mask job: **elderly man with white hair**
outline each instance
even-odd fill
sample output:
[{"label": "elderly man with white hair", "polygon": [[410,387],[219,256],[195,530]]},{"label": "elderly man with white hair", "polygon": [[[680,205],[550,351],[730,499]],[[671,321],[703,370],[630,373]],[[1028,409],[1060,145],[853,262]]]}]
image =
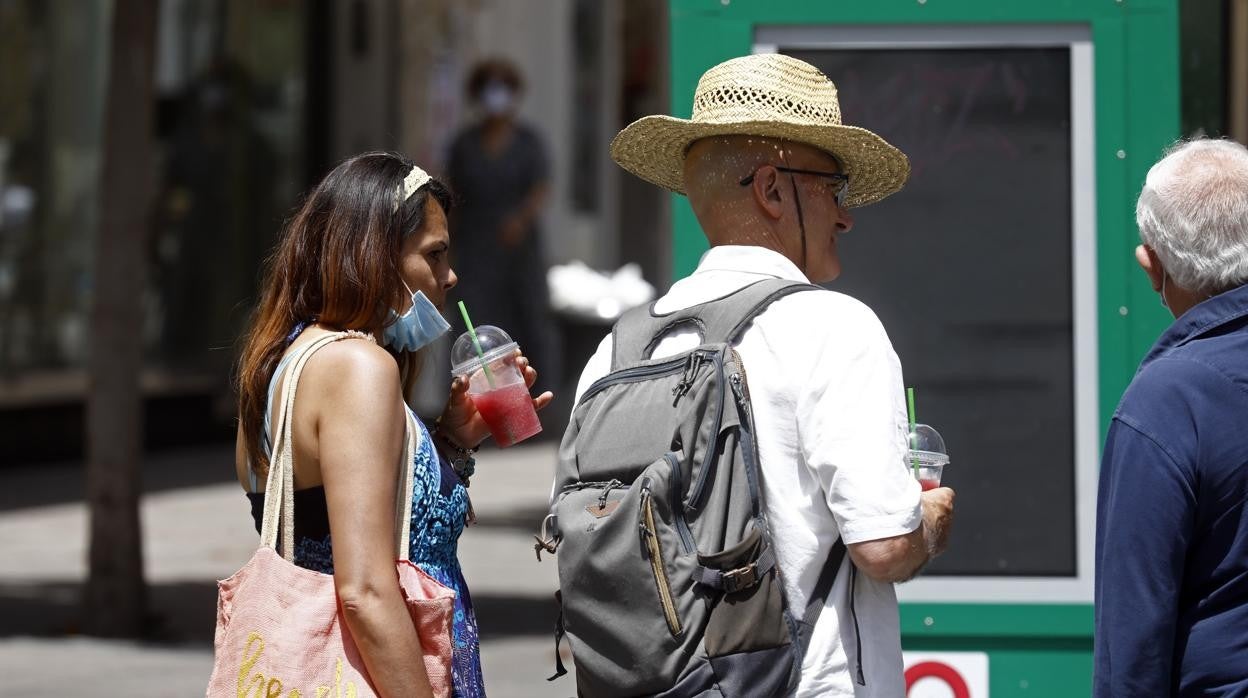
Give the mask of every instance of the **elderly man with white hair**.
[{"label": "elderly man with white hair", "polygon": [[1136,209],[1142,244],[1136,250],[1137,259],[1164,304],[1177,318],[1149,352],[1117,409],[1106,437],[1099,484],[1096,547],[1095,696],[1248,696],[1248,149],[1233,141],[1200,139],[1179,144],[1150,170]]}]

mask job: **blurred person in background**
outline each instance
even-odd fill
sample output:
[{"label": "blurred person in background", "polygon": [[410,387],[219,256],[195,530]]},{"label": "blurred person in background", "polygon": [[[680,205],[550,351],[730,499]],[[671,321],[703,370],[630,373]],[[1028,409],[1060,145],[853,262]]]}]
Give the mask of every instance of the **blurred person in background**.
[{"label": "blurred person in background", "polygon": [[559,352],[558,329],[551,314],[539,220],[548,192],[549,167],[546,149],[537,132],[516,117],[525,84],[517,68],[507,60],[496,58],[481,61],[471,70],[466,85],[467,94],[477,120],[462,130],[453,140],[446,160],[449,183],[462,205],[455,210],[451,223],[457,234],[455,264],[473,284],[456,291],[480,323],[501,326],[532,356],[540,357],[550,384],[558,385]]},{"label": "blurred person in background", "polygon": [[[270,429],[280,409],[271,399],[280,393],[291,358],[321,338],[348,330],[353,335],[325,346],[309,359],[301,378],[292,416],[295,494],[294,563],[333,576],[342,613],[379,693],[388,697],[429,694],[418,637],[402,595],[394,566],[394,526],[397,489],[406,444],[404,389],[421,363],[417,353],[449,328],[440,312],[458,279],[449,262],[450,239],[446,216],[452,202],[447,187],[399,155],[371,152],[342,162],[310,193],[288,225],[268,265],[261,304],[247,336],[239,370],[239,424],[236,452],[236,474],[247,491],[259,531],[272,441]],[[471,454],[489,432],[466,392],[466,380],[453,381],[448,402],[432,434],[418,421],[409,560],[456,593],[453,627],[453,684],[456,697],[484,696],[476,619],[457,555],[457,541],[471,512],[466,487],[473,464]],[[523,356],[515,358],[531,387],[537,375]],[[548,392],[533,402],[540,409],[552,399]]]},{"label": "blurred person in background", "polygon": [[1094,696],[1248,696],[1248,430],[1244,429],[1248,413],[1248,149],[1234,141],[1199,139],[1177,145],[1150,170],[1136,207],[1141,241],[1135,257],[1175,321],[1156,342],[1121,400],[1107,434],[1100,472],[1096,540]]}]

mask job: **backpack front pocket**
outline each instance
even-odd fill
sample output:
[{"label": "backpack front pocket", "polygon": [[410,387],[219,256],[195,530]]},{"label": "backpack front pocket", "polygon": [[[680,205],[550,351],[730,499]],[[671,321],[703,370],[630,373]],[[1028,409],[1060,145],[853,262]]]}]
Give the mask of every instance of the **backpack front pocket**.
[{"label": "backpack front pocket", "polygon": [[699,562],[707,568],[730,574],[748,576],[752,582],[737,589],[723,591],[711,611],[706,631],[705,642],[708,656],[712,658],[735,655],[787,645],[791,642],[790,630],[785,618],[781,581],[773,569],[755,574],[754,569],[765,548],[761,532],[756,528],[751,528],[745,539],[733,547],[714,554],[698,556]]},{"label": "backpack front pocket", "polygon": [[674,453],[649,464],[634,483],[578,483],[563,490],[555,507],[562,541],[557,550],[565,628],[577,657],[578,686],[582,695],[626,696],[658,693],[675,683],[700,640],[700,632],[689,633],[706,625],[706,598],[694,585],[696,555],[685,552],[673,507],[673,482],[680,482]]}]

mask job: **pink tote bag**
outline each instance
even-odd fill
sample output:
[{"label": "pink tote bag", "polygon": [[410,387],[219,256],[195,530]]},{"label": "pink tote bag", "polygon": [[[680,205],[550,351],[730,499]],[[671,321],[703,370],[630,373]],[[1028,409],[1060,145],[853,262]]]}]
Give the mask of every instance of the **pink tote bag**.
[{"label": "pink tote bag", "polygon": [[[275,443],[267,480],[260,547],[244,567],[228,579],[220,581],[213,671],[207,690],[208,697],[269,698],[307,697],[362,698],[376,694],[340,609],[332,576],[296,566],[293,562],[293,450],[291,434],[294,398],[299,376],[310,355],[325,345],[350,336],[369,336],[344,332],[324,337],[305,347],[295,359],[282,393]],[[426,574],[407,559],[417,429],[410,412],[405,407],[408,422],[405,467],[401,472],[396,517],[397,576],[422,647],[423,661],[435,696],[451,695],[452,623],[454,592]],[[275,550],[280,521],[282,556]]]}]

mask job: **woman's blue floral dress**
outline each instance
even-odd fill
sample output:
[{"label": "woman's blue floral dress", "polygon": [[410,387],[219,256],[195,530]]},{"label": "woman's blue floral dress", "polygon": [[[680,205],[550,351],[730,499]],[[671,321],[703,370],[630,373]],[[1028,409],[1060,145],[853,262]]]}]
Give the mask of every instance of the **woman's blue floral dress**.
[{"label": "woman's blue floral dress", "polygon": [[421,436],[417,449],[410,537],[410,560],[435,579],[456,592],[453,638],[454,642],[453,667],[454,695],[458,698],[474,698],[485,695],[480,662],[479,634],[471,599],[457,556],[457,543],[466,523],[469,507],[467,489],[447,461],[439,456],[423,423],[416,419]]}]

